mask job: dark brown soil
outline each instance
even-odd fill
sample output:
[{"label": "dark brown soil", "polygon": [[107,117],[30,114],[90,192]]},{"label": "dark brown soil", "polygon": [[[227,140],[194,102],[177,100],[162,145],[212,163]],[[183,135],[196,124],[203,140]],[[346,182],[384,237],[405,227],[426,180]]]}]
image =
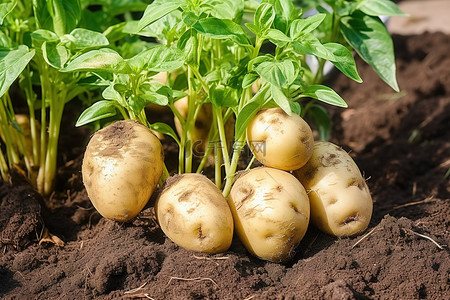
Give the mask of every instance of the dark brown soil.
[{"label": "dark brown soil", "polygon": [[[52,196],[49,207],[44,207],[38,194],[27,186],[15,184],[13,188],[3,182],[0,186],[0,298],[13,299],[111,299],[122,298],[181,299],[448,299],[450,292],[449,278],[450,264],[449,256],[450,188],[448,171],[450,166],[450,35],[435,33],[416,36],[394,36],[401,93],[395,93],[362,62],[357,60],[364,84],[354,83],[340,75],[331,84],[349,102],[349,110],[331,110],[334,126],[333,141],[349,150],[367,179],[374,199],[374,213],[370,226],[363,235],[350,238],[335,238],[322,233],[311,226],[297,250],[297,254],[289,264],[278,264],[252,258],[236,239],[228,252],[218,255],[207,255],[184,250],[166,238],[156,224],[151,204],[131,223],[121,224],[101,218],[91,205],[81,181],[81,160],[83,147],[89,137],[85,130],[77,131],[70,127],[63,130],[61,167],[58,178],[58,192]],[[42,223],[66,243],[63,247],[38,242],[43,232]]]}]

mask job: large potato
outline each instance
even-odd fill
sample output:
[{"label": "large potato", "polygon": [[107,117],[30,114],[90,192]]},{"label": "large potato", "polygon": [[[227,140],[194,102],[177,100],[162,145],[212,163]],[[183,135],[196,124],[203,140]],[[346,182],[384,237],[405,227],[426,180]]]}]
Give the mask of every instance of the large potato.
[{"label": "large potato", "polygon": [[209,179],[202,175],[190,173],[179,175],[175,175],[167,180],[156,202],[155,208],[157,218],[162,230],[171,240],[180,246],[190,250],[209,253],[218,253],[226,251],[231,245],[233,234],[233,220],[231,212],[226,200],[220,191]]},{"label": "large potato", "polygon": [[306,233],[309,221],[310,209],[308,197],[304,188],[294,176],[284,171],[266,167],[249,170],[238,178],[231,189],[228,201],[235,223],[236,233],[244,245],[251,253],[260,258],[277,262],[283,262],[289,260],[293,255],[296,248]]},{"label": "large potato", "polygon": [[259,161],[266,166],[288,171],[296,170],[304,165],[311,156],[314,140],[311,129],[309,126],[301,117],[294,113],[289,116],[280,108],[270,108],[259,111],[247,128],[247,141],[252,152]]},{"label": "large potato", "polygon": [[88,144],[84,157],[82,167],[82,176],[89,198],[100,214],[109,219],[120,221],[128,221],[137,215],[145,206],[157,185],[163,171],[164,157],[162,146],[159,140],[147,127],[136,121],[126,120],[113,123],[95,133]]},{"label": "large potato", "polygon": [[323,231],[336,236],[350,236],[360,233],[366,229],[371,219],[373,205],[371,196],[368,187],[357,166],[350,156],[341,148],[329,142],[316,142],[314,146],[312,157],[305,166],[293,173],[301,182],[308,191],[311,205],[311,220],[313,224]]}]

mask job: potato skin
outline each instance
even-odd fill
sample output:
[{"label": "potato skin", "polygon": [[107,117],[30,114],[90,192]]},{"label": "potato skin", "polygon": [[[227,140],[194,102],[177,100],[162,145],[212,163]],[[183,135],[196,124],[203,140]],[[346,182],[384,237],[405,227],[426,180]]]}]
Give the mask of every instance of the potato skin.
[{"label": "potato skin", "polygon": [[329,142],[316,142],[314,146],[312,157],[305,166],[294,172],[294,174],[300,181],[308,191],[311,205],[311,220],[314,225],[323,231],[332,235],[339,236],[350,236],[358,234],[366,229],[370,221],[372,213],[373,207],[372,199],[366,183],[353,159],[343,149],[336,145]]},{"label": "potato skin", "polygon": [[180,175],[176,175],[168,179],[163,187],[161,192],[158,197],[155,206],[156,216],[162,230],[173,242],[186,249],[199,252],[212,253],[218,253],[226,251],[230,247],[233,236],[233,220],[231,212],[226,200],[218,188],[207,178],[201,174],[187,173]]},{"label": "potato skin", "polygon": [[254,255],[262,259],[278,262],[288,261],[293,255],[296,248],[306,233],[309,221],[310,211],[309,199],[304,188],[295,177],[287,172],[273,168],[261,167],[249,171],[240,176],[233,185],[228,200],[234,219],[236,233],[246,248]]},{"label": "potato skin", "polygon": [[144,208],[156,187],[163,171],[164,157],[162,146],[157,137],[145,126],[135,120],[124,120],[115,122],[96,132],[91,139],[86,149],[82,166],[83,181],[90,199],[94,206],[103,217],[113,220],[124,222],[133,218]]},{"label": "potato skin", "polygon": [[303,166],[308,161],[312,154],[312,149],[314,144],[314,140],[311,129],[309,126],[301,117],[294,113],[290,116],[284,112],[281,108],[268,108],[258,112],[247,128],[247,141],[252,152],[259,161],[266,166],[287,171],[293,171]]}]

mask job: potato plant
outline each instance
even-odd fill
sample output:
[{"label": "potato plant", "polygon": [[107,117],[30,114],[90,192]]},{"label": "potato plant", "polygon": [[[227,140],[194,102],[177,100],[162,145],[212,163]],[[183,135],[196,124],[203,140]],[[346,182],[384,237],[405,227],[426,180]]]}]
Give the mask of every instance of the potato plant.
[{"label": "potato plant", "polygon": [[[210,198],[217,197],[217,190],[229,200],[239,169],[252,169],[254,158],[269,167],[291,172],[308,164],[312,155],[313,133],[309,125],[313,126],[316,140],[328,140],[331,129],[330,119],[322,103],[344,108],[348,105],[332,88],[322,84],[325,78],[324,66],[332,65],[354,81],[361,82],[353,56],[355,52],[373,68],[394,90],[398,90],[392,41],[379,16],[404,14],[390,0],[331,1],[327,0],[293,1],[287,0],[180,0],[156,1],[126,0],[117,2],[117,7],[88,0],[37,0],[31,1],[10,0],[0,5],[0,25],[7,30],[0,37],[0,74],[2,78],[0,116],[3,144],[0,161],[3,180],[7,180],[10,168],[22,165],[32,174],[37,168],[36,185],[43,195],[51,192],[55,173],[59,127],[65,103],[74,98],[89,100],[89,104],[78,118],[77,126],[89,125],[96,130],[120,120],[134,120],[178,144],[178,170],[167,170],[163,161],[161,174],[155,173],[161,186],[173,171],[180,176],[187,173],[210,173],[217,189]],[[25,142],[24,130],[15,122],[13,101],[8,90],[17,80],[24,93],[29,108],[31,151]],[[172,113],[164,122],[149,121],[163,112],[155,107],[164,107]],[[247,144],[252,152],[252,158],[244,159],[242,153]],[[303,234],[297,234],[288,252],[292,252]],[[190,247],[174,235],[168,234],[178,243]],[[283,211],[283,201],[272,209]],[[159,212],[160,226],[164,226],[163,214]],[[266,259],[284,260],[283,255]],[[195,215],[187,213],[187,218],[197,219]],[[90,11],[91,4],[95,4],[98,9]],[[131,165],[135,165],[134,157],[128,159]],[[90,151],[85,154],[88,161],[92,155]]]}]

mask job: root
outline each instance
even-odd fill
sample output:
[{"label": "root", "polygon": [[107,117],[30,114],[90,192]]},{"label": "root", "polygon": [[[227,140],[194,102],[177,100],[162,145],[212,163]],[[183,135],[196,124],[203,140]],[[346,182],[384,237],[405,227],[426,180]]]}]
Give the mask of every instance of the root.
[{"label": "root", "polygon": [[352,249],[354,248],[360,243],[366,239],[375,232],[377,228],[375,227],[371,230],[360,239],[354,244],[353,243]]},{"label": "root", "polygon": [[443,250],[444,248],[444,247],[435,241],[435,240],[428,236],[421,234],[409,229],[402,229],[406,232],[408,232],[418,236],[426,239],[430,241],[436,245],[439,249]]},{"label": "root", "polygon": [[192,255],[195,259],[202,260],[206,260],[214,262],[217,266],[218,265],[220,264],[214,261],[215,260],[225,260],[230,258],[226,256],[218,257],[210,257],[202,256]]},{"label": "root", "polygon": [[401,208],[417,205],[428,203],[435,201],[436,201],[435,196],[436,195],[432,195],[420,201],[411,202],[400,205],[398,205],[392,208],[391,211],[394,210]]},{"label": "root", "polygon": [[166,287],[169,286],[172,281],[172,280],[189,281],[209,281],[213,283],[217,288],[218,286],[218,284],[211,278],[204,277],[188,278],[184,278],[171,276],[166,286]]},{"label": "root", "polygon": [[123,292],[125,293],[123,294],[131,294],[136,292],[140,290],[146,286],[148,282],[148,281],[146,282],[140,286],[131,290]]}]

